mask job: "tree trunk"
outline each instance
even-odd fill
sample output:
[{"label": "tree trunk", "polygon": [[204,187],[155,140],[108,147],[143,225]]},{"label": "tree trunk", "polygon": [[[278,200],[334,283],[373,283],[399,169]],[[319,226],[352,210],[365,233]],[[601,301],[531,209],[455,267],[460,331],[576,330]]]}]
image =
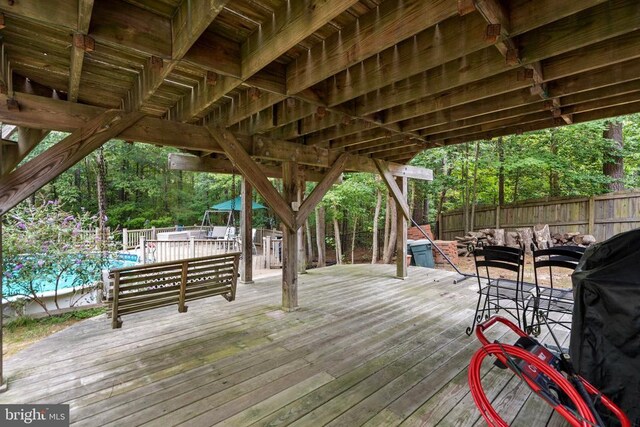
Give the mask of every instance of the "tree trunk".
[{"label": "tree trunk", "polygon": [[103,149],[101,148],[97,150],[96,160],[97,168],[97,185],[98,207],[98,222],[100,241],[101,248],[107,240],[106,231],[106,215],[107,207],[106,184],[106,167]]},{"label": "tree trunk", "polygon": [[342,251],[340,237],[340,225],[334,213],[333,217],[334,233],[335,244],[336,262],[338,265],[342,264]]},{"label": "tree trunk", "polygon": [[[559,176],[557,169],[554,168],[554,165],[551,165],[550,170],[549,179],[549,183],[550,189],[549,193],[551,197],[558,196],[560,195]],[[554,158],[556,157],[558,152],[558,147],[557,142],[555,138],[555,130],[553,127],[550,132],[550,152]]]},{"label": "tree trunk", "polygon": [[377,192],[377,196],[376,205],[374,213],[373,226],[372,256],[372,260],[371,263],[373,264],[377,263],[378,255],[378,225],[381,206],[382,198],[382,193],[378,187]]},{"label": "tree trunk", "polygon": [[502,207],[505,203],[505,194],[504,189],[505,185],[504,166],[504,151],[503,138],[499,137],[497,141],[497,148],[499,161],[498,176],[498,205]]},{"label": "tree trunk", "polygon": [[390,219],[390,197],[387,192],[386,196],[385,217],[384,233],[383,240],[383,260],[385,259],[389,244]]},{"label": "tree trunk", "polygon": [[479,142],[476,142],[475,149],[475,157],[473,174],[472,189],[471,203],[470,226],[470,230],[473,231],[475,224],[474,225],[475,219],[475,211],[477,200],[477,174],[478,170],[479,148]]},{"label": "tree trunk", "polygon": [[383,262],[387,264],[391,262],[396,244],[397,234],[397,230],[395,226],[397,214],[395,201],[391,200],[389,204],[390,212],[390,229],[388,245],[387,250],[384,254]]},{"label": "tree trunk", "polygon": [[[443,209],[444,204],[446,200],[446,196],[448,188],[447,186],[443,186],[438,201],[436,216],[436,221],[440,220]],[[449,168],[448,165],[446,153],[445,154],[442,161],[442,168],[443,176],[450,176],[452,172],[452,168]],[[437,235],[440,235],[440,227],[442,226],[439,222],[437,225],[438,229],[436,231]]]},{"label": "tree trunk", "polygon": [[603,137],[612,140],[611,147],[605,155],[603,166],[603,174],[611,179],[607,185],[606,190],[610,192],[620,191],[624,190],[624,170],[623,157],[621,152],[624,146],[623,135],[623,122],[609,122],[608,127],[604,132]]},{"label": "tree trunk", "polygon": [[353,229],[351,245],[351,264],[352,264],[356,263],[354,262],[355,256],[354,258],[355,250],[356,233],[357,229],[357,219],[358,221],[357,215],[354,219]]},{"label": "tree trunk", "polygon": [[463,195],[463,208],[464,232],[465,234],[469,232],[470,221],[469,214],[469,176],[468,172],[469,156],[469,145],[468,141],[465,145],[465,153],[464,160],[461,172],[461,177],[464,184]]},{"label": "tree trunk", "polygon": [[322,267],[326,266],[326,260],[325,253],[326,255],[325,234],[325,211],[323,206],[317,206],[315,210],[316,216],[316,239],[318,254],[317,267]]},{"label": "tree trunk", "polygon": [[305,221],[306,238],[307,246],[307,256],[306,258],[308,263],[310,266],[314,256],[313,253],[313,246],[311,232],[310,225],[307,217]]}]

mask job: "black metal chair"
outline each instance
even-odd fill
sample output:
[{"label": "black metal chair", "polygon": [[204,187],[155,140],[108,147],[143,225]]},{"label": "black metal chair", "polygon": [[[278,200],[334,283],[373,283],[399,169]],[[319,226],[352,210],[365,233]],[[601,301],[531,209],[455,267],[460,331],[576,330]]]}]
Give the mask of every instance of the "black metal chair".
[{"label": "black metal chair", "polygon": [[[524,313],[529,300],[532,296],[531,292],[536,285],[524,283],[523,279],[524,273],[525,253],[523,248],[514,248],[502,246],[479,246],[473,250],[478,282],[478,300],[472,326],[466,329],[467,335],[471,335],[477,323],[502,310],[512,316],[523,330],[527,328]],[[511,278],[496,277],[489,268],[503,272],[507,272]],[[481,268],[484,268],[485,276],[481,277]]]},{"label": "black metal chair", "polygon": [[[554,287],[553,274],[557,269],[561,269],[569,274],[575,270],[586,248],[577,246],[560,246],[552,248],[533,250],[533,265],[536,289],[534,294],[531,320],[528,332],[536,335],[540,333],[540,326],[546,322],[550,325],[559,325],[568,329],[571,329],[571,319],[565,315],[571,316],[573,311],[574,299],[572,288],[560,288]],[[549,279],[541,280],[540,269],[548,269]]]}]

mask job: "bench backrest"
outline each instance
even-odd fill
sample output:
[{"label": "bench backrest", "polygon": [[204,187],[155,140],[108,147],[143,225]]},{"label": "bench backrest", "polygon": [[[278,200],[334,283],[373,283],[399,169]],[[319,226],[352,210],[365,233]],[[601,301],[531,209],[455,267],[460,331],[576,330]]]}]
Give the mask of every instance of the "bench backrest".
[{"label": "bench backrest", "polygon": [[179,312],[187,312],[186,302],[215,295],[221,295],[229,301],[233,301],[235,297],[240,252],[229,253],[199,258],[194,258],[177,261],[142,265],[111,270],[110,277],[113,287],[110,297],[112,320],[112,328],[120,328],[122,323],[121,316],[124,315],[170,305],[178,305]]}]

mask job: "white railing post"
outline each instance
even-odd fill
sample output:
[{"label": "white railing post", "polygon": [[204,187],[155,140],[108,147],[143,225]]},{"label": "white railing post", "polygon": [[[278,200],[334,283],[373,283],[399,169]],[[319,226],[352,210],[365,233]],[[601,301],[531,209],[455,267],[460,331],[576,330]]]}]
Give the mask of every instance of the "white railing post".
[{"label": "white railing post", "polygon": [[264,238],[264,242],[263,253],[265,256],[265,268],[270,269],[271,267],[271,251],[272,253],[271,244],[271,238],[272,237],[268,236]]},{"label": "white railing post", "polygon": [[195,243],[195,239],[194,237],[190,237],[189,242],[189,257],[191,258],[195,258],[196,256]]},{"label": "white railing post", "polygon": [[139,241],[139,243],[141,251],[141,258],[143,266],[147,261],[146,250],[146,241],[145,237],[141,235]]},{"label": "white railing post", "polygon": [[127,228],[123,228],[122,231],[122,244],[123,250],[127,250],[128,248],[128,230]]}]

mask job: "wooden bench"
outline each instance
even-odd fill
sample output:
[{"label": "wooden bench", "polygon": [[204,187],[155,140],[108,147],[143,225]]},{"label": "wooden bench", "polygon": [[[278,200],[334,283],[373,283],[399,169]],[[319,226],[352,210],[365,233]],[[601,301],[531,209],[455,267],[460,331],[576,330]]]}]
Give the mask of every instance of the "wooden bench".
[{"label": "wooden bench", "polygon": [[109,275],[112,286],[110,290],[108,300],[111,305],[112,328],[120,328],[122,324],[121,316],[132,313],[154,309],[160,307],[177,304],[179,313],[188,311],[185,302],[216,295],[221,295],[230,302],[235,299],[240,251],[212,256],[136,266],[110,270]]}]

